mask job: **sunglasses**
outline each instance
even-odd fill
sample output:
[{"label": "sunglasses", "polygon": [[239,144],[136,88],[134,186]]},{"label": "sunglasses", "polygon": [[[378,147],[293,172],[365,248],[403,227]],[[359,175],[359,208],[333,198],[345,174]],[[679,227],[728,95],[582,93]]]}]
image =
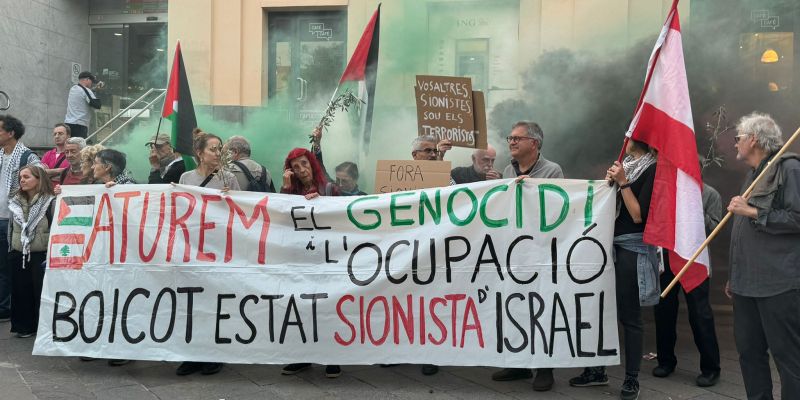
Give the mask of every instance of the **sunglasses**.
[{"label": "sunglasses", "polygon": [[746,135],[738,135],[734,137],[735,143],[737,143],[737,144],[743,139],[747,137],[748,135],[744,134]]}]

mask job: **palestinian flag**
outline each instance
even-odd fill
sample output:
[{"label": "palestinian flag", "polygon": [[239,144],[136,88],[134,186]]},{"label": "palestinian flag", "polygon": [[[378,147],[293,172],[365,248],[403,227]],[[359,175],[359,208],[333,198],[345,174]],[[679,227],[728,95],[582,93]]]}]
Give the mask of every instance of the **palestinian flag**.
[{"label": "palestinian flag", "polygon": [[84,247],[85,235],[81,234],[56,234],[51,236],[50,241],[48,267],[54,269],[81,269],[84,262],[83,253]]},{"label": "palestinian flag", "polygon": [[162,113],[162,117],[171,121],[171,140],[173,148],[181,154],[185,163],[187,172],[196,167],[193,156],[193,142],[192,131],[197,127],[197,123],[185,68],[179,40],[177,43]]},{"label": "palestinian flag", "polygon": [[362,142],[367,150],[370,141],[378,62],[380,21],[380,3],[366,27],[339,81],[339,88],[344,83],[349,81],[358,83],[358,97],[366,103],[362,115],[362,125],[363,129]]},{"label": "palestinian flag", "polygon": [[57,220],[58,226],[92,226],[93,222],[95,198],[94,196],[71,196],[69,197],[62,197],[59,206]]}]

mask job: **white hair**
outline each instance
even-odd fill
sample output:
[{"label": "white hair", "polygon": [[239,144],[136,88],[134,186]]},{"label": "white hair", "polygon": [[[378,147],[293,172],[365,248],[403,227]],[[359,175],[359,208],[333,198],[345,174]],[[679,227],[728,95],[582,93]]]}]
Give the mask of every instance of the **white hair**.
[{"label": "white hair", "polygon": [[419,136],[414,139],[412,143],[412,149],[413,151],[417,151],[421,150],[422,144],[422,143],[427,142],[434,143],[438,143],[438,141],[436,137],[432,135],[422,135],[424,136]]},{"label": "white hair", "polygon": [[767,114],[756,112],[750,114],[741,118],[736,127],[738,135],[753,135],[759,147],[770,153],[780,150],[784,143],[781,130],[775,121]]}]

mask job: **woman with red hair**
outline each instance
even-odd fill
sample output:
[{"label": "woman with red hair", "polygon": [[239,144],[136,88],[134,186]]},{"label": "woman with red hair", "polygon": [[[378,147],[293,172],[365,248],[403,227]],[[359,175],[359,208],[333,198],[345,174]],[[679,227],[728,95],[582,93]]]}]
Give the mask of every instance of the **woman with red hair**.
[{"label": "woman with red hair", "polygon": [[[327,180],[326,175],[316,157],[311,151],[301,148],[294,148],[286,157],[284,166],[283,183],[280,192],[286,194],[303,195],[308,200],[321,196],[340,196],[338,188]],[[294,363],[283,367],[282,375],[291,375],[296,374],[310,367],[311,363]],[[339,365],[327,365],[326,370],[326,378],[336,378],[342,373]]]},{"label": "woman with red hair", "polygon": [[338,188],[327,180],[326,176],[316,157],[311,151],[301,148],[294,148],[286,157],[284,166],[283,183],[280,193],[302,195],[307,199],[311,199],[320,196],[340,196]]}]

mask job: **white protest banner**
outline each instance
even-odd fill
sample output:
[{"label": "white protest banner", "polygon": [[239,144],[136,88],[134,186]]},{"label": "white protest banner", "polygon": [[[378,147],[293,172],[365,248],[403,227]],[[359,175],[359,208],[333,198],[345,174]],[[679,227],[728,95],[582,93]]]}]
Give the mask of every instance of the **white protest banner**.
[{"label": "white protest banner", "polygon": [[179,185],[64,186],[53,223],[34,354],[130,359],[246,363],[312,362],[329,364],[417,363],[525,367],[568,367],[619,364],[613,263],[611,257],[615,207],[614,192],[602,181],[528,179],[519,184],[506,180],[359,197],[322,197],[306,201],[302,196],[248,192],[221,193],[217,190]]}]

